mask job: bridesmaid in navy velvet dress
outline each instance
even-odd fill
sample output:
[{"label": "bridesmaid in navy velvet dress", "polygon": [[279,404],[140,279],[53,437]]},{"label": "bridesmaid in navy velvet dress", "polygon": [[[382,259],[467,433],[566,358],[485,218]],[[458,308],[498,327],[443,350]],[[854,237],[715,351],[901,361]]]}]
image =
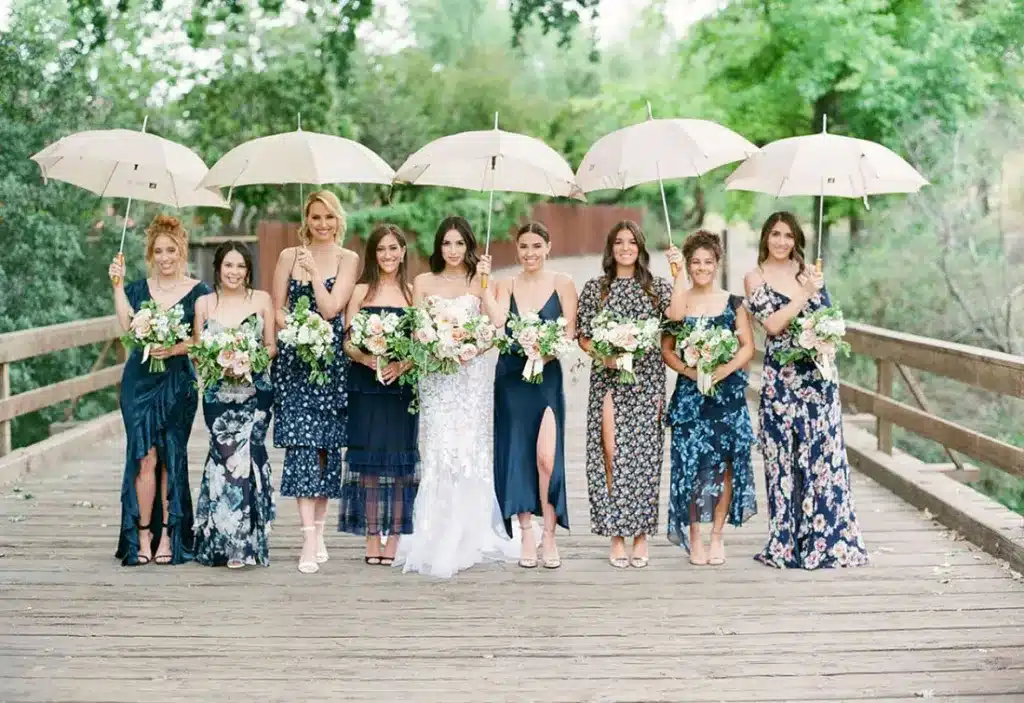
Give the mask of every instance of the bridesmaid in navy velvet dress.
[{"label": "bridesmaid in navy velvet dress", "polygon": [[[270,374],[268,369],[258,374],[252,373],[252,380],[224,380],[203,391],[203,417],[211,436],[196,511],[195,561],[203,565],[241,568],[246,565],[269,565],[268,535],[274,516],[273,491],[269,459],[265,441],[272,414],[273,396]],[[271,357],[275,355],[274,311],[269,293],[252,289],[252,258],[247,246],[229,240],[220,246],[213,257],[217,292],[200,298],[196,306],[195,339],[198,344],[203,328],[221,331],[249,330],[259,338]]]},{"label": "bridesmaid in navy velvet dress", "polygon": [[[705,396],[697,388],[697,370],[680,357],[674,336],[665,335],[662,346],[664,362],[679,374],[666,414],[667,423],[671,429],[671,470],[668,509],[668,539],[688,551],[692,564],[717,566],[725,563],[723,532],[725,522],[738,527],[757,512],[756,493],[752,462],[752,449],[755,441],[746,398],[748,379],[744,368],[753,357],[754,345],[751,322],[741,296],[732,295],[717,286],[718,268],[723,252],[719,236],[699,230],[687,238],[683,246],[681,270],[675,281],[672,299],[665,317],[686,325],[694,325],[701,321],[709,328],[725,328],[735,333],[740,345],[733,358],[713,372],[714,394]],[[700,533],[701,522],[712,523],[710,550],[706,552]],[[686,276],[692,283],[692,289],[686,290]]]},{"label": "bridesmaid in navy velvet dress", "polygon": [[[150,373],[148,361],[142,362],[142,350],[134,349],[125,363],[120,389],[120,403],[127,445],[121,493],[121,521],[117,555],[125,566],[144,565],[152,561],[162,565],[184,563],[192,558],[193,536],[193,511],[188,479],[187,446],[197,408],[194,371],[186,354],[189,339],[171,348],[152,350],[150,356],[164,360],[167,368],[159,373]],[[177,217],[157,216],[146,231],[146,261],[151,277],[123,286],[125,268],[121,256],[116,257],[107,271],[114,282],[114,301],[118,321],[125,331],[129,330],[131,317],[145,301],[153,299],[164,310],[180,304],[184,311],[184,322],[193,325],[196,300],[211,290],[205,283],[186,276],[188,236]]]},{"label": "bridesmaid in navy velvet dress", "polygon": [[795,317],[832,305],[820,274],[803,264],[805,237],[794,215],[785,211],[772,214],[762,228],[758,257],[759,266],[744,277],[750,310],[768,333],[762,375],[759,420],[759,439],[765,464],[769,514],[769,541],[756,559],[770,566],[806,568],[861,566],[869,561],[855,514],[850,484],[850,472],[842,432],[842,413],[837,383],[824,379],[812,362],[804,361],[780,365],[774,354],[794,343],[788,326]]},{"label": "bridesmaid in navy velvet dress", "polygon": [[294,348],[282,345],[273,365],[275,399],[274,446],[286,448],[279,494],[296,498],[304,539],[297,569],[303,573],[316,573],[329,558],[323,536],[328,500],[341,496],[341,450],[345,443],[347,407],[346,380],[349,362],[342,350],[344,327],[343,314],[355,283],[358,255],[339,246],[345,232],[345,214],[336,196],[328,191],[314,191],[306,200],[303,224],[299,232],[300,246],[286,248],[281,252],[274,272],[273,291],[277,328],[285,328],[287,314],[303,295],[310,300],[310,309],[332,322],[335,335],[335,360],[326,369],[328,380],[321,386],[308,381],[309,367],[297,357]]},{"label": "bridesmaid in navy velvet dress", "polygon": [[[535,568],[538,562],[532,515],[543,516],[541,563],[545,568],[558,568],[561,564],[555,539],[556,524],[569,530],[564,457],[565,405],[562,368],[558,359],[545,360],[542,384],[529,383],[521,377],[527,360],[519,355],[501,354],[496,365],[494,403],[494,455],[495,489],[508,536],[513,536],[511,518],[515,515],[521,529],[520,567]],[[543,223],[531,222],[520,227],[515,239],[522,272],[485,290],[483,300],[487,314],[496,326],[506,326],[508,316],[535,312],[545,321],[565,319],[567,337],[574,340],[578,298],[576,288],[569,276],[545,271],[544,264],[550,250],[550,236]],[[490,256],[483,256],[478,269],[483,275],[490,272]]]},{"label": "bridesmaid in navy velvet dress", "polygon": [[[339,531],[366,537],[365,564],[388,566],[393,564],[401,535],[413,532],[413,511],[419,482],[418,415],[408,412],[414,399],[412,387],[398,383],[399,377],[411,368],[411,362],[390,362],[378,371],[376,358],[361,351],[346,340],[344,347],[346,354],[354,361],[348,375],[348,419],[346,465],[340,506]],[[363,272],[353,292],[346,318],[349,322],[362,310],[379,314],[391,313],[401,317],[413,302],[412,289],[407,276],[407,240],[395,225],[381,224],[372,231],[366,243]],[[382,552],[381,536],[388,538]]]}]

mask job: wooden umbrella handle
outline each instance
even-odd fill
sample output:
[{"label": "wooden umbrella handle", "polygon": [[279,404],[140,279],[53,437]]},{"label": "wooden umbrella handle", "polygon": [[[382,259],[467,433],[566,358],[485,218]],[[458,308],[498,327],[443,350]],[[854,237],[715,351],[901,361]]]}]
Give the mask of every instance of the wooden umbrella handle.
[{"label": "wooden umbrella handle", "polygon": [[[111,280],[114,287],[120,286],[122,282],[122,277],[116,275],[111,277]],[[124,257],[123,252],[119,252],[117,256],[118,261],[123,269],[124,263]]]}]

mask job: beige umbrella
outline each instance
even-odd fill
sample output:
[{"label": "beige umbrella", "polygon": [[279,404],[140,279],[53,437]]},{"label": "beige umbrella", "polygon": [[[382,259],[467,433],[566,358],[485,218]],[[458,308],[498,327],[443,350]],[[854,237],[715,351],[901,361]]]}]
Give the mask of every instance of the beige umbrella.
[{"label": "beige umbrella", "polygon": [[119,251],[122,255],[130,208],[133,200],[142,200],[175,207],[205,206],[227,208],[227,203],[216,190],[201,188],[199,184],[207,169],[201,158],[185,146],[146,132],[147,116],[141,131],[120,129],[84,131],[64,137],[31,157],[39,165],[44,178],[67,182],[104,197],[128,197]]},{"label": "beige umbrella", "polygon": [[319,185],[337,183],[364,183],[391,184],[394,177],[394,170],[378,155],[358,142],[341,137],[302,130],[300,115],[297,130],[254,139],[243,143],[230,150],[213,165],[202,181],[201,186],[230,187],[257,184],[304,184]]},{"label": "beige umbrella", "polygon": [[929,182],[901,157],[887,148],[875,142],[827,133],[826,120],[823,116],[822,133],[784,139],[768,144],[742,164],[726,179],[727,189],[760,192],[782,197],[799,195],[819,196],[818,233],[822,228],[824,196],[863,198],[866,207],[868,195],[891,193],[916,193]]},{"label": "beige umbrella", "polygon": [[[495,112],[495,125],[492,130],[472,131],[446,136],[429,143],[410,156],[399,169],[395,177],[395,183],[442,186],[489,192],[489,201],[485,252],[489,252],[494,191],[517,192],[584,199],[570,166],[560,154],[540,140],[525,135],[503,131],[498,128],[498,114]],[[487,286],[486,276],[481,285]]]},{"label": "beige umbrella", "polygon": [[[584,192],[606,189],[625,189],[636,185],[658,181],[660,188],[666,226],[671,241],[670,219],[663,184],[664,179],[698,177],[725,164],[745,159],[758,151],[756,146],[734,131],[712,121],[693,119],[654,119],[649,101],[647,121],[621,129],[604,136],[591,146],[577,171],[576,180]],[[678,273],[673,263],[672,276]]]}]

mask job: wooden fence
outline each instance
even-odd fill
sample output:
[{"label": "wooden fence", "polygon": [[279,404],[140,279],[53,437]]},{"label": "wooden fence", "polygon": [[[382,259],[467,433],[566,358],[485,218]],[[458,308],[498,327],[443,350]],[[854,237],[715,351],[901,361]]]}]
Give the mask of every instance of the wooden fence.
[{"label": "wooden fence", "polygon": [[[0,457],[8,454],[12,451],[11,432],[11,419],[63,402],[72,401],[65,413],[65,422],[72,419],[75,404],[81,396],[118,384],[123,371],[124,351],[118,339],[122,332],[115,316],[109,316],[31,329],[0,335]],[[10,364],[46,354],[98,343],[104,343],[90,372],[84,375],[14,395],[10,395]],[[116,363],[104,369],[105,360],[112,354]]]}]

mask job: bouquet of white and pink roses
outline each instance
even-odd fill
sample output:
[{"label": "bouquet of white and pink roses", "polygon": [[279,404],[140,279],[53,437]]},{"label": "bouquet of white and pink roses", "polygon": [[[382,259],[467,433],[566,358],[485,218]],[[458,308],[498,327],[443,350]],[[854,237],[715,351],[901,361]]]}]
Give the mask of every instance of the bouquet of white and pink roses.
[{"label": "bouquet of white and pink roses", "polygon": [[530,383],[542,384],[543,378],[544,357],[567,357],[574,349],[576,344],[566,336],[567,321],[562,316],[556,320],[544,321],[535,313],[527,313],[522,315],[510,315],[508,323],[512,336],[501,335],[496,338],[495,344],[502,353],[524,355],[527,360],[522,375],[523,379]]},{"label": "bouquet of white and pink roses", "polygon": [[813,361],[824,380],[832,382],[838,382],[838,370],[835,363],[836,354],[841,352],[844,356],[850,354],[850,345],[842,339],[846,331],[845,321],[841,311],[834,307],[821,308],[810,314],[796,318],[791,321],[789,329],[792,337],[790,347],[778,350],[775,354],[776,360],[783,365],[802,360]]},{"label": "bouquet of white and pink roses", "polygon": [[218,331],[207,328],[202,332],[199,342],[190,347],[189,354],[193,361],[199,381],[205,390],[210,390],[222,382],[233,383],[253,383],[254,376],[263,373],[270,365],[269,353],[263,344],[255,323],[248,320],[237,327]]},{"label": "bouquet of white and pink roses", "polygon": [[688,366],[697,370],[697,384],[699,392],[706,396],[713,395],[716,391],[713,381],[713,374],[716,369],[732,360],[739,349],[739,340],[731,329],[707,325],[706,318],[699,318],[695,324],[682,326],[675,335],[684,363]]},{"label": "bouquet of white and pink roses", "polygon": [[615,357],[616,367],[619,371],[618,379],[619,383],[632,384],[636,381],[633,371],[634,361],[660,345],[661,324],[659,319],[633,320],[606,309],[598,313],[592,321],[591,349],[601,357]]},{"label": "bouquet of white and pink roses", "polygon": [[151,350],[158,348],[168,349],[190,337],[190,326],[183,321],[184,315],[183,305],[179,304],[163,311],[154,300],[148,300],[141,304],[140,309],[133,314],[128,332],[121,337],[122,344],[129,350],[140,346],[143,350],[142,363],[149,362],[149,371],[157,374],[166,370],[165,360],[150,357]]},{"label": "bouquet of white and pink roses", "polygon": [[449,300],[434,297],[428,299],[425,306],[410,308],[406,316],[413,348],[409,354],[421,373],[455,373],[461,364],[471,360],[491,347],[497,332],[486,316],[472,313]]},{"label": "bouquet of white and pink roses", "polygon": [[310,299],[302,295],[296,302],[295,308],[286,315],[286,326],[278,332],[278,339],[283,345],[296,348],[296,356],[310,366],[309,382],[321,385],[327,382],[328,378],[325,368],[335,360],[334,340],[335,336],[332,325],[317,313],[310,310]]},{"label": "bouquet of white and pink roses", "polygon": [[351,321],[350,340],[358,349],[376,358],[376,374],[378,382],[383,383],[382,371],[387,361],[403,360],[408,351],[408,336],[402,325],[402,318],[394,312],[373,313],[362,309]]}]

